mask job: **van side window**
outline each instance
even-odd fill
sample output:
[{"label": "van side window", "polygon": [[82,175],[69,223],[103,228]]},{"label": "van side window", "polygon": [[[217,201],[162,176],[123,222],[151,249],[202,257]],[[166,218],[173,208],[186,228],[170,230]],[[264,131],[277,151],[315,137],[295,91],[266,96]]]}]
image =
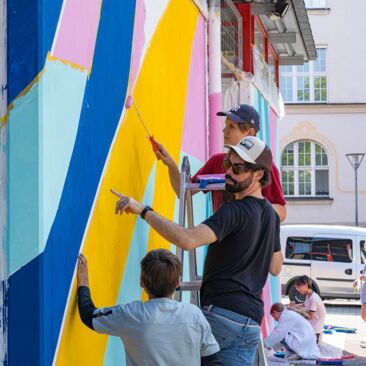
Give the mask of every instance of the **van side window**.
[{"label": "van side window", "polygon": [[286,258],[291,259],[299,259],[310,260],[311,258],[310,254],[311,250],[312,241],[313,237],[290,237],[287,239],[286,248],[286,252],[285,254]]},{"label": "van side window", "polygon": [[311,253],[312,260],[333,262],[337,262],[348,263],[352,262],[352,239],[326,238],[314,238],[313,241]]},{"label": "van side window", "polygon": [[[352,252],[352,239],[327,238],[305,237],[288,237],[286,244],[286,250],[285,255],[287,259],[307,260],[311,260],[331,262],[351,263],[353,255]],[[366,259],[366,251],[365,249],[363,259]]]},{"label": "van side window", "polygon": [[361,264],[365,264],[366,262],[366,248],[365,244],[366,242],[365,240],[361,240],[360,243],[360,252]]}]

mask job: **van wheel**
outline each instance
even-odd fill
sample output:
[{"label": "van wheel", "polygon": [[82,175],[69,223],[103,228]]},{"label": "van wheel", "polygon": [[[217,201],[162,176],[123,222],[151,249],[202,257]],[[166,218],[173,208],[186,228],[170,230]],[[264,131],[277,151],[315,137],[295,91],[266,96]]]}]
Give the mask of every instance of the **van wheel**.
[{"label": "van wheel", "polygon": [[301,295],[297,290],[295,287],[295,284],[293,283],[290,288],[288,293],[290,300],[298,304],[299,303],[304,303],[306,298],[306,295]]}]

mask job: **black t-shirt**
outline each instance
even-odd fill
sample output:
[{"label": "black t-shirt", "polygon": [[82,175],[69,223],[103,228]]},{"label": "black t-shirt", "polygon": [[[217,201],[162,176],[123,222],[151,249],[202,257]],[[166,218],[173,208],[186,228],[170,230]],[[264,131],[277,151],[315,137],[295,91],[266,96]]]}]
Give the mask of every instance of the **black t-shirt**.
[{"label": "black t-shirt", "polygon": [[270,204],[267,200],[249,196],[240,200],[236,200],[221,206],[218,212],[202,223],[211,228],[216,234],[218,241],[209,245],[204,267],[204,271],[201,292],[201,305],[215,305],[251,318],[260,324],[263,317],[263,303],[261,299],[262,290],[266,282],[273,253],[281,250],[279,234],[280,227],[279,218]]}]

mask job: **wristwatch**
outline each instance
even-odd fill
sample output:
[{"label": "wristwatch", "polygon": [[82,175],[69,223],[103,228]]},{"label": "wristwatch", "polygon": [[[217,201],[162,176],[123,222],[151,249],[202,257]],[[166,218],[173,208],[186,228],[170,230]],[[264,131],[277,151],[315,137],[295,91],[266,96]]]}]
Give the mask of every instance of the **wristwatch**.
[{"label": "wristwatch", "polygon": [[148,211],[154,211],[152,207],[148,206],[145,206],[142,211],[140,215],[141,218],[145,220],[145,216]]}]

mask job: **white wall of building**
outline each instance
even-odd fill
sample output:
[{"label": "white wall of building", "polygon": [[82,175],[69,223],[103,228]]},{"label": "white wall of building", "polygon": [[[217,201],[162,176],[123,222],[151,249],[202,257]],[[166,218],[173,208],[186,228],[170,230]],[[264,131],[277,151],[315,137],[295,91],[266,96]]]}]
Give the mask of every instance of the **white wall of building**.
[{"label": "white wall of building", "polygon": [[[366,103],[366,24],[365,20],[366,8],[366,0],[350,0],[346,2],[343,0],[327,0],[327,6],[330,11],[312,10],[308,10],[309,17],[315,42],[317,46],[327,46],[327,52],[328,94],[328,103]],[[347,80],[353,82],[344,82]]]},{"label": "white wall of building", "polygon": [[[327,91],[328,99],[327,104],[318,105],[314,104],[286,104],[286,115],[279,124],[279,140],[281,152],[291,142],[308,139],[320,143],[328,154],[329,164],[329,199],[288,199],[288,214],[287,223],[325,223],[354,225],[355,209],[354,170],[344,155],[347,153],[366,153],[366,24],[364,16],[366,12],[366,0],[353,0],[346,2],[339,0],[327,0],[327,10],[308,10],[309,17],[316,45],[327,48]],[[366,227],[366,157],[358,171],[359,207],[359,224]]]},{"label": "white wall of building", "polygon": [[[366,152],[365,138],[366,134],[366,106],[320,106],[310,109],[306,106],[287,106],[287,116],[280,122],[279,135],[281,150],[290,143],[300,140],[311,140],[322,145],[328,155],[329,173],[329,200],[320,199],[316,200],[294,200],[288,199],[288,214],[287,223],[321,223],[353,225],[355,212],[354,177],[354,171],[345,156],[346,153],[359,152]],[[366,158],[362,163],[358,171],[359,205],[359,223],[366,227]],[[350,110],[352,118],[350,119]]]}]

